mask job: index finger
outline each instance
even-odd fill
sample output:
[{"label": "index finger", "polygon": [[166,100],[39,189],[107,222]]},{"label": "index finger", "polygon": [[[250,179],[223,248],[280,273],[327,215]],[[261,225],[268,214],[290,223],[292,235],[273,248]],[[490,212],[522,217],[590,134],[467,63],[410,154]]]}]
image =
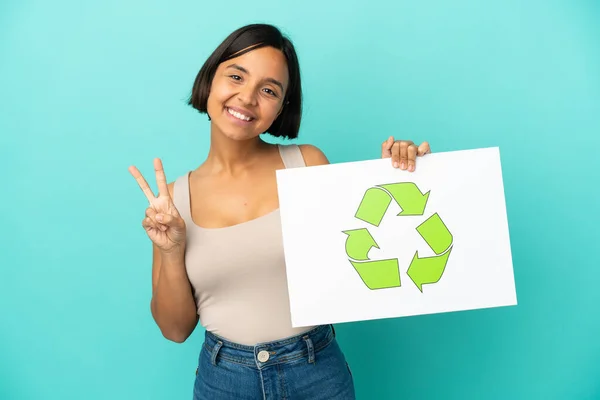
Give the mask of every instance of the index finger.
[{"label": "index finger", "polygon": [[150,203],[155,199],[154,193],[152,191],[147,182],[138,169],[134,166],[130,166],[129,171],[136,180]]}]

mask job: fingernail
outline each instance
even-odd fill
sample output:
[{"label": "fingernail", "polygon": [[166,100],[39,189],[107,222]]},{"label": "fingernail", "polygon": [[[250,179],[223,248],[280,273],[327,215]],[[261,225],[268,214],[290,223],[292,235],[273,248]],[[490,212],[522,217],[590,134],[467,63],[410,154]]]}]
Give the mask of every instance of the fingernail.
[{"label": "fingernail", "polygon": [[156,220],[158,221],[162,221],[163,219],[163,218],[162,214],[157,214],[156,216]]},{"label": "fingernail", "polygon": [[401,169],[404,169],[405,167],[405,165],[403,161],[401,164]]},{"label": "fingernail", "polygon": [[398,163],[396,162],[393,163],[394,168],[398,168]]}]

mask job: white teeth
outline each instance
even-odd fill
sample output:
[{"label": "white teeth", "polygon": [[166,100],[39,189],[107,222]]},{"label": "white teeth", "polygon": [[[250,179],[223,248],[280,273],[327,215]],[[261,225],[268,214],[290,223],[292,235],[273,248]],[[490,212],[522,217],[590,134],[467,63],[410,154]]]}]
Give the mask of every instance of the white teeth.
[{"label": "white teeth", "polygon": [[227,108],[227,111],[232,115],[240,120],[249,121],[251,120],[251,118],[240,113]]}]

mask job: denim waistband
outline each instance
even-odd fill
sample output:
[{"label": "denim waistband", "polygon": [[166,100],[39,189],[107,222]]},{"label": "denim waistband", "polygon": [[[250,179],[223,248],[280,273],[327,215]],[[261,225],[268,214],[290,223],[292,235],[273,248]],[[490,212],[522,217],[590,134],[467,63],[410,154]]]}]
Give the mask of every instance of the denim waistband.
[{"label": "denim waistband", "polygon": [[243,365],[256,367],[260,369],[273,364],[279,364],[297,360],[305,357],[309,363],[314,363],[317,352],[332,342],[335,336],[333,325],[320,325],[304,333],[279,340],[251,345],[244,345],[227,340],[213,333],[206,331],[203,345],[211,356],[211,361],[215,365],[221,360],[227,361]]}]

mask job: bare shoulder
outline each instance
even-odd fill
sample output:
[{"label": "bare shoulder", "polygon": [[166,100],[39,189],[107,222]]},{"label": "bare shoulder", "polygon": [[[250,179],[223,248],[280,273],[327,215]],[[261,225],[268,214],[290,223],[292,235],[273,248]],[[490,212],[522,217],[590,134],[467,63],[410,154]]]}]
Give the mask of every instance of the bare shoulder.
[{"label": "bare shoulder", "polygon": [[300,144],[299,147],[304,159],[307,166],[325,165],[330,163],[328,159],[322,150],[316,146],[311,144]]}]

